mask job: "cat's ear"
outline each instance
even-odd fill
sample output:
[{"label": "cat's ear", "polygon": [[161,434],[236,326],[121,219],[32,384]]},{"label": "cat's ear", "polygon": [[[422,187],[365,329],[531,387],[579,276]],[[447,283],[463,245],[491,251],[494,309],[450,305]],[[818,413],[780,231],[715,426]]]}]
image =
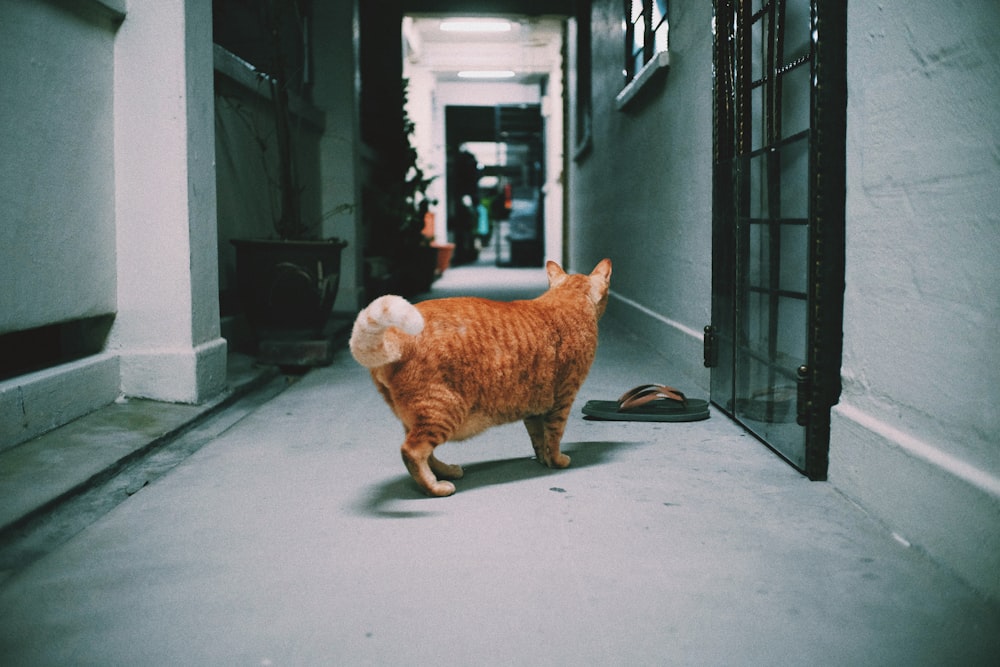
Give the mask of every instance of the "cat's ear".
[{"label": "cat's ear", "polygon": [[595,269],[591,272],[590,276],[600,276],[604,280],[609,282],[612,271],[612,264],[610,259],[606,258],[599,262]]},{"label": "cat's ear", "polygon": [[589,276],[591,286],[590,293],[590,298],[595,304],[600,303],[606,298],[608,292],[612,267],[610,260],[606,258],[599,262]]},{"label": "cat's ear", "polygon": [[560,266],[556,262],[549,260],[546,264],[546,270],[550,288],[554,288],[560,284],[566,279],[567,275]]}]

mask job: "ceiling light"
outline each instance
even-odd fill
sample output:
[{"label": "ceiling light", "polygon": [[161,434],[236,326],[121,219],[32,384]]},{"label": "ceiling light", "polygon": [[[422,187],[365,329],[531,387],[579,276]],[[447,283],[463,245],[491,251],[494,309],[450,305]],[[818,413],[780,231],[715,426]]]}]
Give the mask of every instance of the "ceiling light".
[{"label": "ceiling light", "polygon": [[466,70],[458,72],[458,77],[465,79],[504,79],[516,77],[516,72],[509,70]]},{"label": "ceiling light", "polygon": [[502,20],[455,19],[457,20],[445,20],[441,22],[439,26],[442,31],[457,32],[510,32],[512,23]]}]

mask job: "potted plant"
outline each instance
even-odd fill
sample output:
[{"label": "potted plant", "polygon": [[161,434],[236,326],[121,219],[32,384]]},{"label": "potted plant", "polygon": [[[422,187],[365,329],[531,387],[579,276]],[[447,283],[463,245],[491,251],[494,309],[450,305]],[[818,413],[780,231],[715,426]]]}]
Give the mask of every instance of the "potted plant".
[{"label": "potted plant", "polygon": [[[297,169],[295,123],[291,107],[292,88],[297,81],[300,94],[304,84],[299,76],[292,76],[289,60],[290,45],[303,42],[289,37],[302,29],[299,0],[260,0],[255,4],[260,20],[258,39],[264,66],[255,73],[268,92],[273,123],[272,140],[255,135],[273,189],[272,206],[273,236],[269,238],[239,238],[230,240],[236,251],[236,282],[244,312],[262,353],[269,341],[279,341],[281,349],[289,349],[286,341],[323,339],[328,337],[327,327],[337,293],[341,268],[341,252],[348,243],[338,238],[317,238],[321,219],[353,211],[354,204],[343,204],[328,212],[319,219],[307,220],[303,212],[302,199],[303,190]],[[290,353],[293,359],[275,358],[275,345],[270,345],[270,361],[292,365],[297,361],[303,361],[301,352],[293,346]]]},{"label": "potted plant", "polygon": [[429,209],[435,202],[426,192],[436,176],[427,176],[419,165],[417,151],[412,142],[414,124],[406,110],[408,80],[402,79],[402,131],[397,140],[388,143],[381,155],[381,181],[378,196],[366,205],[367,225],[372,231],[368,254],[370,272],[367,285],[370,298],[389,292],[410,296],[428,291],[437,274],[442,247],[433,244],[433,232],[427,225]]}]

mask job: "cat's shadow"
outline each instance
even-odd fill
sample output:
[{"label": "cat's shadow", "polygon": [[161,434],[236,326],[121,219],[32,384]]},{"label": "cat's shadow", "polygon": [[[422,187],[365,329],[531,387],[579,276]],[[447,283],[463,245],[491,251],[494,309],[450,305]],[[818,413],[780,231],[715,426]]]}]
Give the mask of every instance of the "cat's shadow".
[{"label": "cat's shadow", "polygon": [[[557,478],[564,470],[550,469],[542,465],[533,457],[525,457],[476,462],[463,465],[464,477],[456,482],[458,493],[468,493],[486,487],[544,477]],[[357,505],[358,513],[374,517],[389,518],[416,518],[438,514],[430,509],[401,509],[392,507],[399,501],[417,501],[440,502],[441,499],[427,498],[407,474],[373,485],[366,498]],[[567,471],[590,467],[602,464],[614,457],[616,451],[645,444],[641,442],[621,441],[594,441],[587,442],[563,443],[562,451],[571,457],[572,461]]]}]

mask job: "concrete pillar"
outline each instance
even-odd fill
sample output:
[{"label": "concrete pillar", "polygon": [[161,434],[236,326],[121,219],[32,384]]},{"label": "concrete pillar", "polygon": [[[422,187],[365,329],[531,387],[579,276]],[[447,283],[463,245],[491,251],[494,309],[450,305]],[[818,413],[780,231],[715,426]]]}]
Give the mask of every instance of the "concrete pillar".
[{"label": "concrete pillar", "polygon": [[199,403],[222,390],[226,377],[226,341],[220,337],[219,317],[214,158],[212,4],[201,0],[160,0],[130,4],[115,43],[115,195],[118,310],[110,344],[121,360],[121,389],[124,395],[176,402]]}]

